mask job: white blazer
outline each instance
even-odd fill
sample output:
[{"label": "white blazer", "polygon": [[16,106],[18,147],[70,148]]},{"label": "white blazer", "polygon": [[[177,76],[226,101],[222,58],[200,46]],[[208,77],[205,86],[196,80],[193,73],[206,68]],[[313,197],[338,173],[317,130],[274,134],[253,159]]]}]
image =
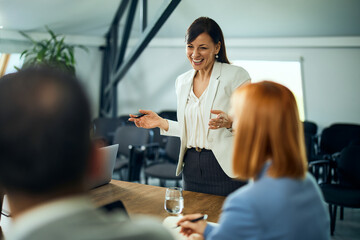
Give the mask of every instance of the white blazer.
[{"label": "white blazer", "polygon": [[[230,106],[230,98],[233,91],[238,87],[247,82],[250,82],[250,77],[246,70],[240,67],[218,62],[215,62],[212,71],[208,88],[207,97],[205,101],[204,112],[205,116],[204,117],[208,122],[211,118],[215,118],[216,114],[211,114],[210,110],[221,110],[228,113]],[[187,98],[190,92],[192,84],[196,71],[193,69],[177,77],[175,85],[177,97],[177,116],[178,122],[169,120],[169,129],[166,131],[161,129],[161,135],[178,136],[181,140],[181,145],[176,175],[179,175],[182,171],[184,164],[183,159],[187,149],[187,140],[184,115]],[[234,177],[232,170],[232,157],[233,135],[229,130],[225,128],[213,130],[208,129],[207,134],[207,139],[216,158],[223,170],[229,177]]]}]

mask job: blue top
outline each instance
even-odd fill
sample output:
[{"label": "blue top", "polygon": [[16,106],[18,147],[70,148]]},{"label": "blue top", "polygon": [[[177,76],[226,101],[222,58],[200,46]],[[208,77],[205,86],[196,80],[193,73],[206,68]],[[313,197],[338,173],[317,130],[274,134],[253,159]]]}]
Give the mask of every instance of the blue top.
[{"label": "blue top", "polygon": [[267,166],[259,176],[258,180],[252,182],[229,195],[224,204],[218,227],[208,224],[204,233],[205,239],[219,239],[223,240],[230,239],[278,239],[294,240],[315,239],[317,240],[330,239],[330,231],[329,216],[322,195],[318,186],[313,177],[308,172],[304,180],[297,180],[289,178],[273,178],[265,174]]}]

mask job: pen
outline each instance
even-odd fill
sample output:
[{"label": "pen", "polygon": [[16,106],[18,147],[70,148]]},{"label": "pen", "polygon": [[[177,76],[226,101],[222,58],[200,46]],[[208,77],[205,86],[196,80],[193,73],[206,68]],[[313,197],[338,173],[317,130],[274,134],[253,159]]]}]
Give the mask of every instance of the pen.
[{"label": "pen", "polygon": [[147,114],[141,114],[135,117],[132,118],[140,118],[146,115]]},{"label": "pen", "polygon": [[[209,215],[205,214],[202,216],[188,221],[192,222],[196,222],[201,220],[205,220],[209,217],[207,216]],[[179,225],[175,226],[177,227],[173,227],[176,228],[181,226]]]}]

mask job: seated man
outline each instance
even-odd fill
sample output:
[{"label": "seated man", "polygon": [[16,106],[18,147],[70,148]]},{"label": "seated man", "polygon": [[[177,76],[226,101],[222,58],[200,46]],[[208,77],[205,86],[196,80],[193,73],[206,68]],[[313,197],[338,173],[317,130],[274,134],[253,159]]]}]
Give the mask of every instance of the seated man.
[{"label": "seated man", "polygon": [[0,79],[0,185],[5,191],[8,196],[9,204],[14,220],[14,225],[5,237],[9,240],[14,239],[63,239],[171,239],[171,235],[159,224],[149,220],[131,221],[120,213],[106,213],[95,208],[86,195],[86,180],[87,176],[96,174],[95,167],[99,159],[99,155],[92,145],[89,138],[90,120],[89,104],[77,80],[71,76],[53,69],[42,68],[32,68],[8,75]]}]

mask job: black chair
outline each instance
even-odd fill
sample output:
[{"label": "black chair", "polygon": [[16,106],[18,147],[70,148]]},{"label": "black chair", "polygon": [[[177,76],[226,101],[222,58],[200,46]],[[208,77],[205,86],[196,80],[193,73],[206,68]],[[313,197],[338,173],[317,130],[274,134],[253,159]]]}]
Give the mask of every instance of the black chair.
[{"label": "black chair", "polygon": [[148,177],[156,178],[160,178],[160,186],[164,187],[166,180],[175,180],[177,186],[179,186],[179,182],[182,178],[182,176],[176,176],[176,169],[179,155],[180,147],[180,138],[176,137],[168,137],[168,139],[165,150],[165,155],[149,165],[145,167],[144,174],[145,172],[145,183],[148,184]]},{"label": "black chair", "polygon": [[338,123],[330,126],[331,127],[326,128],[322,131],[319,146],[319,152],[317,158],[320,159],[327,159],[331,158],[331,155],[335,154],[340,152],[346,147],[353,141],[360,138],[360,125],[354,124],[348,124]]},{"label": "black chair", "polygon": [[118,118],[97,118],[93,120],[93,138],[95,139],[99,139],[101,138],[105,140],[108,146],[111,142],[112,144],[115,131],[119,126],[123,125],[122,120]]},{"label": "black chair", "polygon": [[[337,208],[340,207],[340,219],[343,219],[343,207],[356,208],[360,208],[360,145],[356,144],[351,144],[342,150],[336,161],[326,160],[317,161],[310,163],[310,168],[313,165],[323,165],[325,170],[324,171],[326,182],[319,185],[323,193],[325,200],[329,205],[329,210],[331,221],[331,235],[335,234],[334,233],[336,220]],[[333,170],[337,172],[337,177],[335,180],[334,178]]]},{"label": "black chair", "polygon": [[303,123],[304,133],[305,143],[307,158],[309,162],[313,161],[315,158],[317,150],[317,131],[318,127],[317,126],[314,122],[308,121],[304,121]]},{"label": "black chair", "polygon": [[148,147],[146,154],[146,159],[148,163],[150,163],[164,156],[165,154],[165,149],[168,138],[168,136],[161,135],[160,133],[160,129],[158,128],[152,128],[154,129],[150,129],[150,143],[153,145],[150,147]]},{"label": "black chair", "polygon": [[172,110],[167,110],[165,111],[161,111],[159,114],[160,117],[171,120],[176,121],[177,121],[177,112]]},{"label": "black chair", "polygon": [[[311,160],[322,160],[329,161],[329,166],[334,162],[339,155],[342,150],[346,147],[353,141],[360,139],[360,125],[354,124],[336,123],[338,124],[333,124],[322,131],[318,148],[317,155]],[[311,171],[319,183],[326,182],[326,176],[321,172],[326,172],[325,166],[322,164],[314,164]],[[331,176],[335,181],[337,177],[337,172],[331,169]]]},{"label": "black chair", "polygon": [[[129,125],[125,125],[120,127],[116,129],[113,144],[119,144],[118,157],[115,164],[114,172],[119,173],[121,180],[134,181],[140,181],[140,173],[143,163],[145,156],[146,149],[148,145],[150,135],[148,130]],[[127,169],[127,179],[122,175],[122,171]]]}]

